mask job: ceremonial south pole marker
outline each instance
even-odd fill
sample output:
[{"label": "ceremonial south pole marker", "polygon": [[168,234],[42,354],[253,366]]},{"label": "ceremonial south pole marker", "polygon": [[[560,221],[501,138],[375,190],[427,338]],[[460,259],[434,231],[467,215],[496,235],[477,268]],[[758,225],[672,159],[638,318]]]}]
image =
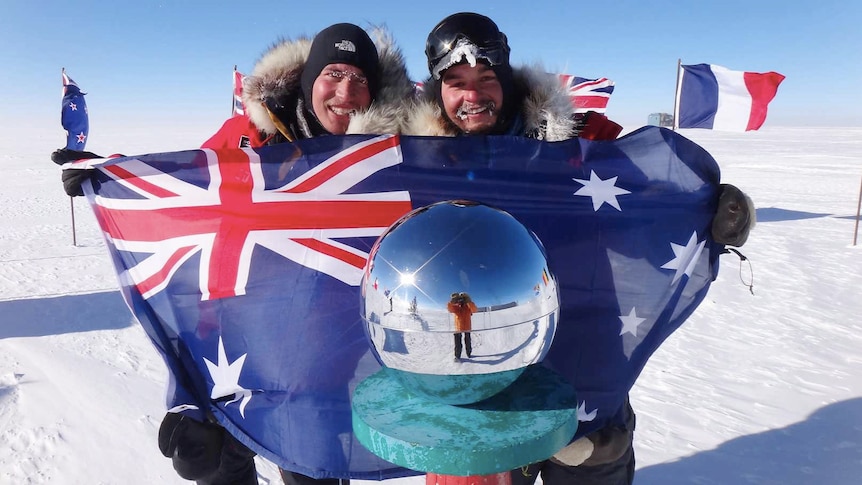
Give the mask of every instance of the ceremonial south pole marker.
[{"label": "ceremonial south pole marker", "polygon": [[376,241],[369,254],[363,276],[360,309],[371,348],[383,368],[358,384],[352,396],[353,431],[358,441],[378,457],[408,469],[425,472],[428,485],[509,485],[511,470],[546,459],[569,444],[577,429],[577,401],[573,387],[555,372],[539,364],[550,347],[559,317],[559,292],[539,238],[508,213],[476,202],[456,200],[441,202],[412,211],[391,225]]}]

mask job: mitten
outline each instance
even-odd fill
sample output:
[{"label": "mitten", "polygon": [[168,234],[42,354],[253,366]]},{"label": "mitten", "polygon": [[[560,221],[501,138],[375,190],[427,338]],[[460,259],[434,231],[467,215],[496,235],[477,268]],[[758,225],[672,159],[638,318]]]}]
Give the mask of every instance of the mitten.
[{"label": "mitten", "polygon": [[574,441],[551,457],[551,461],[570,466],[594,466],[613,462],[621,458],[629,447],[631,447],[633,435],[632,431],[621,427],[610,426],[598,430]]},{"label": "mitten", "polygon": [[78,151],[65,148],[61,148],[54,151],[51,155],[51,160],[58,165],[62,165],[69,162],[72,162],[83,159],[102,158],[101,156],[87,151]]},{"label": "mitten", "polygon": [[[63,171],[61,177],[65,192],[70,196],[83,196],[82,182],[94,174],[93,170],[87,169],[68,169]],[[101,158],[101,156],[91,152],[71,150],[66,148],[60,148],[52,153],[51,160],[59,165],[84,159]]]},{"label": "mitten", "polygon": [[594,450],[594,445],[586,435],[571,443],[552,456],[551,460],[569,466],[576,466],[580,465],[590,457]]},{"label": "mitten", "polygon": [[169,412],[165,416],[159,429],[158,442],[159,448],[163,455],[172,459],[174,468],[181,477],[188,480],[198,480],[212,475],[218,471],[221,463],[222,449],[226,432],[223,427],[209,422],[200,422],[182,414]]},{"label": "mitten", "polygon": [[72,197],[77,196],[83,196],[82,183],[87,179],[94,175],[96,173],[91,169],[67,169],[62,172],[61,177],[64,189],[67,194]]},{"label": "mitten", "polygon": [[718,207],[712,223],[711,231],[713,238],[717,243],[740,247],[746,242],[750,231],[755,225],[756,221],[755,207],[751,199],[738,188],[729,184],[722,184],[722,190],[719,198]]}]

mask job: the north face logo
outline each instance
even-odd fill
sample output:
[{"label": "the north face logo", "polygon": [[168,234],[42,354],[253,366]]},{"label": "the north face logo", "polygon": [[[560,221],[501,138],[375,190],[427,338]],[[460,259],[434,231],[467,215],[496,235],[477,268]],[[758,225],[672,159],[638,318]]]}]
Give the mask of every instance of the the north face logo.
[{"label": "the north face logo", "polygon": [[342,41],[335,44],[335,47],[339,50],[343,51],[356,52],[356,50],[355,46],[352,41],[346,40],[342,40]]}]

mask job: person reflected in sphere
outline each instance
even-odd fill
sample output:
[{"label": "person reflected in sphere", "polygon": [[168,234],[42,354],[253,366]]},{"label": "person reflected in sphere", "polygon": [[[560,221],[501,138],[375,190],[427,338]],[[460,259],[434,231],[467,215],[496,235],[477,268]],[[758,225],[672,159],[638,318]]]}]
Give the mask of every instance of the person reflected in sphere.
[{"label": "person reflected in sphere", "polygon": [[467,358],[472,357],[472,344],[471,340],[472,314],[479,310],[468,294],[463,292],[456,292],[451,294],[450,300],[447,305],[448,311],[454,315],[455,319],[454,350],[454,356],[456,361],[461,360],[462,348],[462,335]]}]

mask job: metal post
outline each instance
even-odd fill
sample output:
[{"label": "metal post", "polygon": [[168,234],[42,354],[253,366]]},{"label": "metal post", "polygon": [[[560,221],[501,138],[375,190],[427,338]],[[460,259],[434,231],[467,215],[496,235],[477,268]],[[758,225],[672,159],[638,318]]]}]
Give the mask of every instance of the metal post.
[{"label": "metal post", "polygon": [[681,58],[678,58],[677,71],[677,78],[676,82],[674,102],[673,115],[673,121],[672,128],[675,132],[677,130],[679,125],[678,122],[679,112],[678,114],[679,106],[680,82],[681,74],[680,76],[681,64]]},{"label": "metal post", "polygon": [[860,213],[860,209],[862,209],[862,182],[860,182],[860,187],[859,198],[857,204],[857,210],[855,226],[854,231],[853,245],[856,246],[857,242],[858,229],[859,225]]},{"label": "metal post", "polygon": [[75,224],[74,203],[74,198],[70,196],[70,208],[71,218],[72,234],[73,246],[77,246],[76,239],[76,228]]},{"label": "metal post", "polygon": [[484,475],[458,476],[441,475],[433,473],[426,474],[426,485],[511,485],[511,478],[509,472],[496,473],[498,474]]}]

